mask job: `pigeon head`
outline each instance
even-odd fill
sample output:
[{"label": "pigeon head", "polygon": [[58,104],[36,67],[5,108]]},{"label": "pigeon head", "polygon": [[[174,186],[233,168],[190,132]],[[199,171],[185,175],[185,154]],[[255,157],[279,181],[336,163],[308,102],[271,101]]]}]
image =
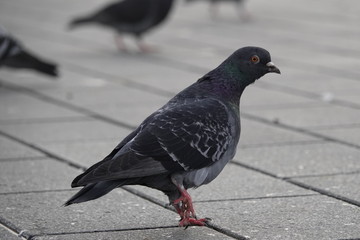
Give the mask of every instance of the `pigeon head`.
[{"label": "pigeon head", "polygon": [[232,54],[229,58],[224,61],[224,67],[225,71],[238,78],[246,84],[251,84],[264,75],[268,73],[276,73],[280,74],[280,70],[271,62],[271,58],[269,52],[263,48],[255,47],[245,47],[239,49]]}]

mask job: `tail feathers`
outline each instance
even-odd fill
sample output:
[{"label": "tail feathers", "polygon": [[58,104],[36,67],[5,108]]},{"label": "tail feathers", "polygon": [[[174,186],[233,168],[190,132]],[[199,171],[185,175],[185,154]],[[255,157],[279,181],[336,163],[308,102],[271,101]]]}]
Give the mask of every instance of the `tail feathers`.
[{"label": "tail feathers", "polygon": [[96,183],[92,183],[88,184],[84,187],[77,193],[67,201],[64,205],[65,206],[71,205],[71,204],[84,202],[96,199],[108,193],[114,189],[121,186],[125,184],[126,180],[115,180],[113,181],[105,181]]},{"label": "tail feathers", "polygon": [[30,53],[24,50],[21,51],[21,52],[16,55],[9,58],[4,62],[4,65],[9,67],[16,68],[21,68],[32,69],[44,74],[54,77],[58,77],[57,65],[50,63],[44,61]]},{"label": "tail feathers", "polygon": [[58,76],[58,72],[57,65],[49,63],[47,63],[39,61],[34,67],[34,69],[40,72],[48,75],[53,77],[57,77]]},{"label": "tail feathers", "polygon": [[72,20],[69,24],[69,29],[74,29],[74,28],[79,26],[80,25],[90,23],[94,21],[94,20],[92,16],[90,17],[79,17]]}]

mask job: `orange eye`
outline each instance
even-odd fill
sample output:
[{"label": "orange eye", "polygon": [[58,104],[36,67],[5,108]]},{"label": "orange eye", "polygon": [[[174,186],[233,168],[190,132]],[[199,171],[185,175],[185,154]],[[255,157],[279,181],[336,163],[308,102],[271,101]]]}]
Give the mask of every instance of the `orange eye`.
[{"label": "orange eye", "polygon": [[256,55],[255,55],[251,57],[251,62],[257,64],[260,60],[260,58]]}]

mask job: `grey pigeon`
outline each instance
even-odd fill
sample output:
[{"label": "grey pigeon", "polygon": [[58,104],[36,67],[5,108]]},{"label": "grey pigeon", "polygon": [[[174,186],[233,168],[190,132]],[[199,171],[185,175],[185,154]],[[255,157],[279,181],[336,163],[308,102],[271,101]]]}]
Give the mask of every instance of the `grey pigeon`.
[{"label": "grey pigeon", "polygon": [[[88,16],[76,18],[70,22],[70,29],[85,24],[99,24],[110,28],[114,30],[119,34],[127,33],[133,35],[137,40],[137,44],[140,50],[144,52],[148,51],[151,49],[142,42],[142,36],[150,30],[164,21],[168,15],[173,4],[173,0],[125,0],[113,3]],[[125,50],[124,44],[120,35],[116,35],[115,40],[117,45],[120,50]]]},{"label": "grey pigeon", "polygon": [[143,121],[139,127],[118,144],[116,148],[103,160],[92,166],[73,180],[71,187],[84,187],[63,205],[75,204],[99,198],[115,188],[125,185],[142,185],[160,190],[166,194],[180,216],[180,226],[199,225],[205,225],[207,218],[197,219],[190,196],[186,189],[197,187],[210,182],[217,177],[227,163],[234,157],[240,134],[240,119],[239,106],[241,94],[247,86],[267,73],[280,73],[279,69],[272,63],[269,52],[259,47],[245,47],[236,51],[216,68],[202,77],[198,81],[179,93],[166,104]]},{"label": "grey pigeon", "polygon": [[31,53],[27,50],[14,38],[2,28],[0,28],[0,67],[4,66],[12,68],[28,69],[32,69],[38,72],[45,74],[49,76],[54,77],[58,76],[57,65],[53,63],[47,62],[43,60]]}]

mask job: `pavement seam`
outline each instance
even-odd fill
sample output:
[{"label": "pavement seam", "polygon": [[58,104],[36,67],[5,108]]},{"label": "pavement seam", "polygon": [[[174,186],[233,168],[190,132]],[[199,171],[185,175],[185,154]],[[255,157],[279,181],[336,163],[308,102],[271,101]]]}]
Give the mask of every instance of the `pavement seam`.
[{"label": "pavement seam", "polygon": [[68,166],[74,167],[78,169],[80,169],[84,171],[87,169],[86,167],[79,164],[75,163],[74,162],[58,156],[55,154],[51,153],[51,152],[44,149],[43,148],[36,145],[28,142],[24,140],[20,139],[5,132],[1,130],[0,131],[0,135],[1,135],[16,142],[20,143],[24,145],[40,152],[44,154],[48,157],[64,163],[70,165]]},{"label": "pavement seam", "polygon": [[45,160],[49,158],[46,156],[34,156],[32,157],[18,157],[4,158],[0,158],[0,165],[3,162],[7,162],[22,161],[26,161],[41,160]]},{"label": "pavement seam", "polygon": [[[59,100],[46,95],[29,88],[24,87],[8,83],[7,82],[5,87],[16,91],[22,92],[39,99],[52,104],[74,111],[78,113],[84,114],[86,116],[99,120],[118,126],[123,127],[129,129],[134,129],[137,127],[128,124],[105,116],[83,107],[72,104],[65,101]],[[4,80],[0,80],[0,83],[4,84]]]},{"label": "pavement seam", "polygon": [[34,234],[27,240],[35,240],[37,237],[50,236],[71,235],[74,234],[84,234],[88,233],[92,234],[97,233],[118,232],[133,231],[138,231],[151,230],[162,229],[175,228],[179,227],[176,225],[172,225],[174,226],[166,226],[152,227],[134,228],[114,229],[95,230],[91,231],[86,231],[66,232],[50,233],[38,234]]},{"label": "pavement seam", "polygon": [[193,203],[202,203],[214,202],[218,202],[237,201],[243,201],[260,200],[269,199],[288,198],[304,197],[315,196],[320,196],[320,194],[318,193],[308,193],[310,194],[305,194],[287,195],[280,195],[270,196],[256,197],[238,198],[220,199],[201,200],[193,201]]},{"label": "pavement seam", "polygon": [[[321,95],[311,92],[286,86],[273,83],[262,82],[259,84],[257,84],[257,87],[268,90],[270,89],[271,90],[284,93],[284,92],[293,94],[297,96],[301,96],[310,99],[315,100],[319,100],[321,99]],[[341,106],[359,110],[360,109],[360,105],[355,103],[339,99],[333,99],[332,101],[328,102],[327,103],[327,104]]]},{"label": "pavement seam", "polygon": [[251,166],[247,164],[235,161],[231,161],[231,164],[234,164],[245,168],[251,170],[258,172],[263,174],[283,181],[302,188],[308,190],[319,193],[326,196],[342,201],[355,206],[360,207],[360,202],[356,200],[351,199],[339,194],[334,193],[329,191],[306,184],[291,178],[277,176],[276,174]]},{"label": "pavement seam", "polygon": [[275,122],[249,113],[242,112],[241,116],[249,120],[253,120],[257,122],[283,129],[288,130],[292,132],[295,132],[310,136],[330,142],[332,142],[354,148],[359,149],[360,149],[360,145],[357,145],[350,142],[345,141],[335,138],[311,131],[304,128],[293,126],[283,123],[279,122]]},{"label": "pavement seam", "polygon": [[12,223],[8,221],[0,216],[0,225],[6,229],[10,232],[16,235],[20,238],[25,239],[27,239],[31,236],[25,232],[28,231],[24,229],[20,229],[17,227]]},{"label": "pavement seam", "polygon": [[89,117],[85,116],[81,116],[77,117],[56,117],[36,118],[18,119],[4,120],[0,120],[0,125],[13,125],[20,124],[45,123],[52,122],[50,123],[55,123],[74,122],[85,121],[89,119]]},{"label": "pavement seam", "polygon": [[296,179],[307,178],[312,178],[325,177],[336,176],[343,175],[347,175],[360,174],[360,170],[356,170],[358,171],[341,172],[333,173],[317,174],[302,175],[296,176],[289,176],[285,178],[288,178]]},{"label": "pavement seam", "polygon": [[40,190],[26,191],[12,192],[8,192],[0,193],[0,196],[7,195],[22,194],[26,194],[41,193],[45,193],[58,192],[62,192],[75,191],[78,189],[54,189],[50,190]]}]

